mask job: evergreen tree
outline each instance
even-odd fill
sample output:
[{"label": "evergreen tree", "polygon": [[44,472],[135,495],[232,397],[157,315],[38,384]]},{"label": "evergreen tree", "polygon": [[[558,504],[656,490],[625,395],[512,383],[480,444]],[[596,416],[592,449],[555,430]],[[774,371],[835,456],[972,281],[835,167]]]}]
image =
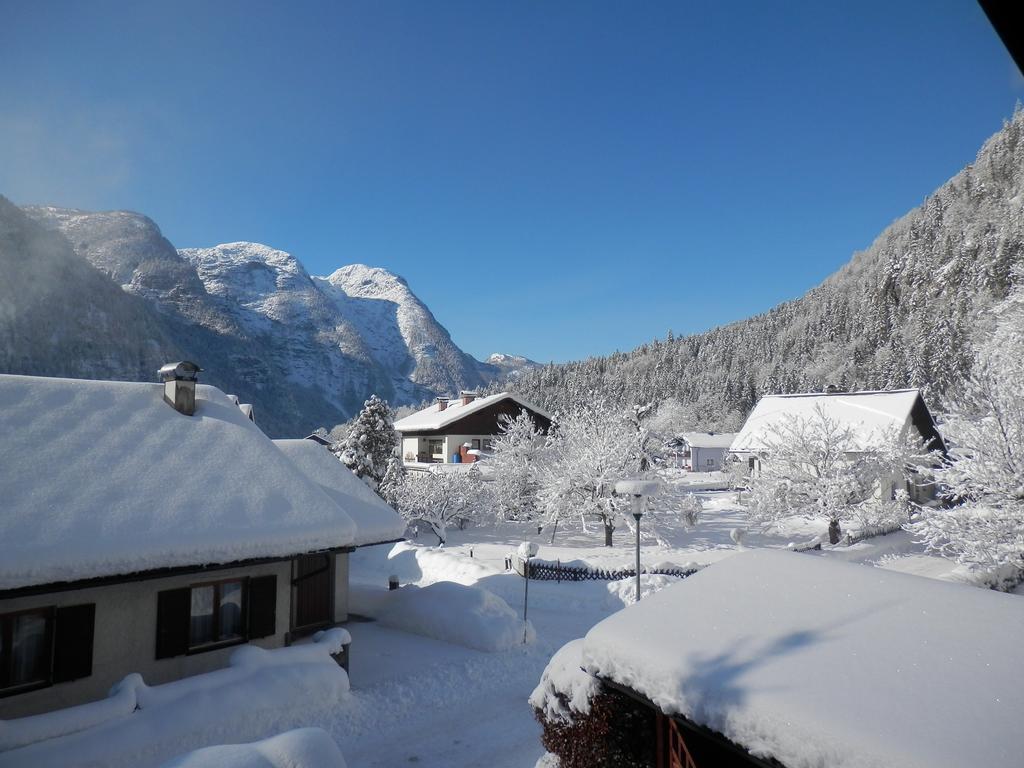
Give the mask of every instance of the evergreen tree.
[{"label": "evergreen tree", "polygon": [[397,434],[394,429],[392,413],[387,403],[373,394],[364,404],[345,439],[339,445],[337,456],[344,464],[372,488],[377,491],[388,467],[389,461],[394,455],[397,443]]}]

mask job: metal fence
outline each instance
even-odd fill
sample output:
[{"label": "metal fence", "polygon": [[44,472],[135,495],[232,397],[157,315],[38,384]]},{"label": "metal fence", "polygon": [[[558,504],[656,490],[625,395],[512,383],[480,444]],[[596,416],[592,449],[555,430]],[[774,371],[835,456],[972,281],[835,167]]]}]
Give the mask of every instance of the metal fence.
[{"label": "metal fence", "polygon": [[[633,568],[610,570],[599,568],[563,565],[559,562],[541,561],[530,561],[528,567],[529,578],[534,580],[555,581],[585,581],[589,580],[612,581],[635,577],[637,571]],[[684,578],[698,572],[696,568],[680,568],[643,569],[642,573],[657,575],[665,575]],[[521,576],[526,576],[526,563],[516,558],[514,564],[515,571]]]}]

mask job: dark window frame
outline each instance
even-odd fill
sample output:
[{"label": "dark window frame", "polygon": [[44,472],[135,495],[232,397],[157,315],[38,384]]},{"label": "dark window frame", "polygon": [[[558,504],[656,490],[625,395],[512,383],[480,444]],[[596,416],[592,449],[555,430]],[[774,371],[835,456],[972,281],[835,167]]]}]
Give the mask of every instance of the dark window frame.
[{"label": "dark window frame", "polygon": [[217,637],[220,633],[220,621],[222,589],[221,585],[239,583],[241,587],[240,603],[241,607],[240,626],[241,631],[237,637],[198,643],[194,642],[191,623],[192,615],[189,611],[188,646],[186,655],[193,655],[247,643],[249,639],[248,616],[249,576],[236,577],[191,584],[189,585],[190,605],[192,590],[208,587],[214,587],[213,624],[213,636]]},{"label": "dark window frame", "polygon": [[[54,666],[53,658],[55,631],[55,605],[31,608],[0,614],[0,698],[28,692],[52,686]],[[17,684],[10,684],[13,642],[13,619],[28,614],[42,614],[45,621],[45,631],[44,652],[46,664],[44,679]]]}]

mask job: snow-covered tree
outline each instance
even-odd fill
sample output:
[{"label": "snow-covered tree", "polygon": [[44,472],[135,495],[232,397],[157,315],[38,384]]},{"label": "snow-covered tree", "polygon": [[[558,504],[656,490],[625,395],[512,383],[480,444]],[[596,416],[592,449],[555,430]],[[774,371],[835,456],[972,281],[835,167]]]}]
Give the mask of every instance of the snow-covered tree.
[{"label": "snow-covered tree", "polygon": [[337,453],[339,459],[351,470],[372,488],[377,489],[387,469],[389,461],[394,454],[397,442],[397,434],[394,429],[392,413],[387,403],[373,394],[365,403],[344,440],[338,444]]},{"label": "snow-covered tree", "polygon": [[559,416],[549,435],[545,450],[546,459],[537,467],[538,498],[552,528],[552,539],[560,520],[578,517],[585,527],[588,520],[598,520],[604,529],[606,546],[612,546],[612,535],[619,512],[628,508],[628,501],[614,496],[614,483],[637,472],[641,454],[637,441],[638,433],[623,415],[601,403],[581,403]]},{"label": "snow-covered tree", "polygon": [[996,582],[1012,583],[1024,575],[1024,290],[1019,289],[997,308],[998,326],[988,342],[983,345],[963,395],[958,398],[942,426],[950,444],[949,458],[936,472],[944,498],[954,506],[944,509],[925,510],[920,521],[910,526],[931,549],[991,572]]},{"label": "snow-covered tree", "polygon": [[927,453],[909,438],[905,439],[894,433],[874,435],[869,448],[850,425],[833,418],[819,404],[811,416],[786,415],[765,438],[765,454],[759,473],[751,478],[749,515],[752,521],[765,525],[775,524],[792,517],[828,521],[830,543],[839,543],[843,522],[858,519],[877,525],[884,513],[895,514],[888,501],[878,498],[881,479],[895,473],[908,472],[911,467],[928,461]]},{"label": "snow-covered tree", "polygon": [[377,489],[378,494],[390,505],[394,507],[397,502],[398,490],[406,481],[407,475],[404,464],[397,454],[393,454],[388,460],[387,467]]},{"label": "snow-covered tree", "polygon": [[493,490],[499,518],[505,520],[533,520],[538,513],[537,486],[537,471],[545,452],[545,438],[528,412],[524,409],[514,418],[503,416],[500,433],[493,442],[492,455],[485,460],[493,470]]},{"label": "snow-covered tree", "polygon": [[653,401],[643,404],[634,404],[628,411],[626,417],[634,432],[633,440],[636,452],[637,469],[641,472],[648,471],[655,456],[660,454],[660,446],[657,439],[652,434],[648,422],[656,411],[656,405]]},{"label": "snow-covered tree", "polygon": [[491,507],[489,483],[484,482],[478,470],[473,469],[466,471],[411,472],[404,481],[393,489],[394,508],[412,524],[427,524],[436,536],[440,545],[446,544],[448,526],[455,525],[460,528],[483,517]]}]

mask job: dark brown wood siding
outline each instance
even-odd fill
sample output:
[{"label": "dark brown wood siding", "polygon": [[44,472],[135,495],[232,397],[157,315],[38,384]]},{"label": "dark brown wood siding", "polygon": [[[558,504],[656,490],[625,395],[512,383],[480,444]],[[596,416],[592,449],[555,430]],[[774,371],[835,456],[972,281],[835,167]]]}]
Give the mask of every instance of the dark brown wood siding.
[{"label": "dark brown wood siding", "polygon": [[157,595],[158,607],[157,613],[156,656],[157,660],[187,654],[189,646],[190,610],[191,591],[189,587],[160,591]]},{"label": "dark brown wood siding", "polygon": [[403,432],[403,437],[432,437],[450,434],[467,435],[499,435],[503,423],[500,417],[507,416],[514,418],[523,410],[527,410],[540,430],[546,433],[551,425],[550,419],[530,409],[526,409],[513,399],[507,398],[470,414],[447,425],[442,430],[426,430]]},{"label": "dark brown wood siding", "polygon": [[56,608],[55,616],[55,628],[53,658],[53,679],[54,683],[74,680],[90,676],[92,672],[93,649],[95,621],[95,603]]},{"label": "dark brown wood siding", "polygon": [[250,578],[248,584],[248,635],[250,639],[260,638],[275,635],[276,629],[277,576],[273,574]]},{"label": "dark brown wood siding", "polygon": [[331,622],[333,610],[333,580],[332,555],[325,553],[317,553],[298,557],[293,561],[294,611],[293,629],[299,629],[322,626]]}]

